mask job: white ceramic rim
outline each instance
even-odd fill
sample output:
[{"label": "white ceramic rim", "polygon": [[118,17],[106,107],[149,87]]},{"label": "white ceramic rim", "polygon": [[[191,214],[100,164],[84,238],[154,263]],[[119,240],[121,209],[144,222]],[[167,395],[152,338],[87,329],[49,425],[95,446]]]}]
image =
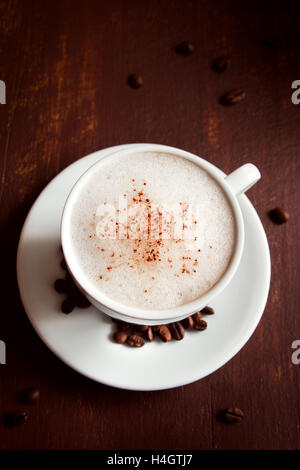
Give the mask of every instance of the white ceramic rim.
[{"label": "white ceramic rim", "polygon": [[[241,210],[236,196],[227,182],[224,176],[221,175],[219,169],[204,159],[189,152],[172,147],[158,144],[132,144],[132,146],[123,150],[115,150],[101,158],[82,174],[71,190],[64,206],[61,223],[61,241],[66,262],[71,274],[79,286],[91,299],[109,309],[125,317],[125,320],[130,321],[130,319],[145,320],[164,321],[187,316],[199,310],[212,301],[212,299],[219,295],[231,280],[236,271],[241,259],[244,243],[244,225]],[[78,265],[76,258],[73,254],[69,240],[69,225],[73,204],[76,198],[78,190],[84,186],[86,178],[106,159],[124,155],[133,154],[137,152],[156,152],[172,154],[190,160],[208,172],[210,176],[214,178],[223,189],[231,205],[235,219],[236,225],[236,243],[234,252],[228,267],[221,279],[207,292],[200,297],[193,301],[174,308],[161,310],[145,309],[134,307],[124,305],[110,298],[103,293],[87,279],[82,270],[77,269]]]}]

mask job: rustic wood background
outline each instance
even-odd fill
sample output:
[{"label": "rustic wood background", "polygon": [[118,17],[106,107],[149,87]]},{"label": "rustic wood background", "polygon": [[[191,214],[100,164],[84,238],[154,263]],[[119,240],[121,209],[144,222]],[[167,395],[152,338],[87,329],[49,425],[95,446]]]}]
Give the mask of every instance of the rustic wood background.
[{"label": "rustic wood background", "polygon": [[[299,262],[299,207],[300,107],[291,103],[291,82],[300,78],[300,60],[299,8],[293,2],[257,1],[184,1],[176,0],[44,1],[0,0],[0,79],[5,81],[7,89],[7,105],[0,105],[0,165],[2,298],[1,303],[0,338],[7,344],[7,365],[0,365],[0,413],[22,408],[17,402],[17,395],[24,387],[36,385],[42,390],[39,404],[30,408],[30,421],[23,427],[8,429],[0,422],[0,447],[4,449],[131,449],[135,448],[190,449],[300,449],[299,367],[291,362],[291,343],[300,337],[298,266]],[[113,145],[132,142],[148,142],[168,144],[199,154],[228,172],[247,160],[257,164],[262,173],[262,180],[249,194],[263,222],[270,244],[272,260],[272,284],[268,303],[262,320],[253,337],[236,357],[210,377],[187,386],[167,391],[139,393],[114,389],[92,382],[69,369],[52,354],[35,334],[25,314],[18,295],[15,273],[15,258],[18,238],[25,216],[38,194],[55,175],[72,162],[93,151]],[[227,406],[239,406],[247,415],[240,425],[227,426],[216,419],[217,412]],[[245,88],[246,100],[232,107],[223,107],[218,100],[223,93],[235,87]],[[292,214],[289,223],[282,226],[273,225],[266,212],[277,205],[285,207]],[[226,73],[218,74],[211,70],[211,60],[225,53],[231,57],[231,67]],[[178,56],[173,47],[186,38],[195,44],[195,53],[189,57]],[[128,74],[138,71],[144,76],[144,86],[138,90],[130,89],[126,82]],[[262,42],[269,37],[277,39],[278,47],[268,48]]]}]

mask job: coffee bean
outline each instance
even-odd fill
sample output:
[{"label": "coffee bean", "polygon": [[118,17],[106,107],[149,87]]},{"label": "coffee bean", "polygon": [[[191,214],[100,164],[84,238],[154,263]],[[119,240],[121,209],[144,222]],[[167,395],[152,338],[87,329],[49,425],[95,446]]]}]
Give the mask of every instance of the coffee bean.
[{"label": "coffee bean", "polygon": [[88,299],[84,296],[77,286],[70,274],[67,270],[67,267],[63,265],[64,261],[63,258],[61,265],[65,270],[66,268],[65,279],[57,279],[54,284],[55,290],[60,293],[67,293],[67,297],[62,304],[61,308],[64,313],[68,314],[73,310],[75,305],[81,309],[88,308],[91,304]]},{"label": "coffee bean", "polygon": [[21,393],[20,398],[21,402],[25,404],[32,404],[36,403],[39,399],[40,395],[40,393],[38,389],[34,387],[26,389]]},{"label": "coffee bean", "polygon": [[129,333],[127,334],[131,335],[135,335],[144,337],[143,333],[139,331],[134,328],[135,325],[132,325],[132,327]]},{"label": "coffee bean", "polygon": [[207,306],[205,307],[201,310],[201,313],[204,315],[211,315],[215,313],[214,309],[208,306]]},{"label": "coffee bean", "polygon": [[201,320],[197,323],[195,323],[194,328],[195,329],[199,331],[204,331],[207,327],[207,322],[205,320]]},{"label": "coffee bean", "polygon": [[202,314],[201,312],[197,312],[192,315],[192,319],[194,320],[194,323],[200,321],[202,318]]},{"label": "coffee bean", "polygon": [[76,288],[76,286],[73,279],[68,271],[66,271],[65,275],[65,279],[68,285],[69,286],[73,286],[71,287],[75,286]]},{"label": "coffee bean", "polygon": [[212,69],[217,72],[219,73],[223,72],[228,69],[230,63],[230,59],[226,56],[221,56],[214,60],[212,64]]},{"label": "coffee bean", "polygon": [[206,329],[207,328],[207,324],[206,321],[202,320],[202,316],[201,312],[198,312],[193,315],[194,325],[194,329],[199,330],[197,331],[202,331]]},{"label": "coffee bean", "polygon": [[68,297],[62,302],[61,307],[61,309],[63,313],[68,314],[72,312],[74,308],[74,302],[72,298]]},{"label": "coffee bean", "polygon": [[155,325],[153,326],[152,327],[153,331],[156,333],[158,333],[160,328],[162,325]]},{"label": "coffee bean", "polygon": [[145,325],[135,325],[135,328],[138,330],[136,331],[145,332],[148,330],[149,326]]},{"label": "coffee bean", "polygon": [[65,293],[67,290],[67,281],[66,283],[65,279],[56,279],[54,283],[54,286],[55,290],[59,293]]},{"label": "coffee bean", "polygon": [[226,421],[230,423],[236,423],[241,422],[244,416],[244,414],[242,410],[238,408],[234,407],[233,408],[229,408],[224,411],[223,416],[225,420]]},{"label": "coffee bean", "polygon": [[190,42],[186,41],[184,41],[177,45],[176,44],[175,50],[178,54],[185,55],[189,55],[193,53],[195,48],[194,49],[194,45]]},{"label": "coffee bean", "polygon": [[290,216],[288,212],[284,209],[279,207],[272,209],[268,214],[270,218],[273,222],[277,224],[281,224],[285,223],[289,220]]},{"label": "coffee bean", "polygon": [[18,412],[13,412],[6,415],[5,418],[5,424],[8,426],[17,426],[25,423],[28,419],[28,415],[26,411],[16,411]]},{"label": "coffee bean", "polygon": [[129,336],[127,340],[128,345],[132,347],[140,347],[144,346],[145,342],[144,338],[141,336],[137,334],[133,334]]},{"label": "coffee bean", "polygon": [[73,298],[75,304],[78,308],[83,309],[90,307],[91,305],[90,301],[82,294],[81,293],[77,295]]},{"label": "coffee bean", "polygon": [[171,340],[172,338],[171,333],[167,325],[160,325],[158,331],[157,331],[160,338],[163,342],[167,342]]},{"label": "coffee bean", "polygon": [[120,320],[115,320],[117,327],[118,330],[121,331],[128,331],[130,329],[131,325],[128,323],[124,322]]},{"label": "coffee bean", "polygon": [[127,341],[128,335],[125,331],[116,331],[113,336],[114,341],[119,344],[123,344]]},{"label": "coffee bean", "polygon": [[192,317],[193,316],[190,316],[188,317],[183,320],[181,320],[181,324],[185,327],[184,328],[188,329],[192,329],[194,326],[194,321]]},{"label": "coffee bean", "polygon": [[130,87],[135,88],[140,88],[143,84],[143,80],[142,76],[138,73],[133,73],[135,74],[131,74],[128,78],[128,83]]},{"label": "coffee bean", "polygon": [[171,334],[174,339],[178,341],[183,339],[185,334],[185,332],[184,328],[180,322],[174,322],[176,323],[172,323],[169,327]]},{"label": "coffee bean", "polygon": [[240,102],[245,99],[246,95],[243,89],[238,88],[230,91],[223,95],[220,100],[221,104],[228,106],[231,105],[236,104]]},{"label": "coffee bean", "polygon": [[69,273],[67,272],[66,271],[65,280],[66,278],[67,288],[67,293],[69,297],[75,298],[81,296],[82,294],[81,292],[75,283],[73,279]]},{"label": "coffee bean", "polygon": [[78,303],[80,303],[81,292],[79,290],[76,285],[69,285],[67,291],[67,296],[71,298],[75,304],[77,303],[77,299],[78,299]]},{"label": "coffee bean", "polygon": [[63,258],[60,264],[60,265],[63,270],[67,270],[67,266],[64,258]]},{"label": "coffee bean", "polygon": [[148,328],[145,333],[145,336],[148,341],[152,342],[154,340],[154,336],[153,331],[151,327],[148,327]]}]

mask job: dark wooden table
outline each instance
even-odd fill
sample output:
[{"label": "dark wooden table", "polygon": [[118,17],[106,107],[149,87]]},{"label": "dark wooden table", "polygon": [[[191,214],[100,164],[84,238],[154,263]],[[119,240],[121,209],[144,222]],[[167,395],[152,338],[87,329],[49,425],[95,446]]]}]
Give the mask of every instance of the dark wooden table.
[{"label": "dark wooden table", "polygon": [[[2,283],[0,337],[7,345],[7,365],[0,365],[0,447],[4,449],[122,449],[126,448],[201,449],[300,449],[300,366],[292,363],[292,341],[300,339],[299,254],[299,211],[300,107],[291,102],[291,82],[300,78],[300,60],[299,10],[293,2],[187,1],[42,1],[0,0],[0,79],[6,83],[6,105],[0,105],[1,249]],[[18,293],[15,274],[15,258],[18,239],[25,216],[38,194],[53,177],[69,164],[89,153],[112,145],[133,142],[147,142],[168,144],[199,154],[228,172],[247,161],[257,164],[262,173],[262,180],[249,193],[267,232],[272,258],[272,281],[269,299],[264,315],[255,333],[240,353],[214,374],[188,386],[166,391],[141,393],[113,389],[91,381],[70,370],[50,352],[34,332],[24,312]],[[24,387],[37,385],[41,392],[39,405],[28,407],[30,418],[26,425],[10,429],[3,426],[2,417],[8,411],[24,408],[17,401],[18,394]],[[217,412],[227,406],[237,406],[244,410],[246,416],[241,424],[229,426],[217,420]],[[246,100],[234,106],[225,108],[218,102],[222,93],[240,86],[246,91]],[[285,207],[291,214],[290,222],[277,227],[268,219],[267,211],[278,205]],[[219,75],[211,70],[211,61],[224,53],[231,57],[229,70]],[[185,58],[174,52],[174,46],[186,38],[195,44],[195,53]],[[143,74],[144,86],[138,90],[131,89],[125,81],[132,71]]]}]

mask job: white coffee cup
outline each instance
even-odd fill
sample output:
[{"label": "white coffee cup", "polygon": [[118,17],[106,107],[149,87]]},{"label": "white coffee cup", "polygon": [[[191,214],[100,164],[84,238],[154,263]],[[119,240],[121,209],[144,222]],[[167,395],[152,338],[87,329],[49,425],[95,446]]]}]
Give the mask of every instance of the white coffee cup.
[{"label": "white coffee cup", "polygon": [[[172,147],[155,144],[135,144],[127,148],[119,150],[112,149],[111,153],[101,158],[84,173],[73,187],[67,199],[63,212],[61,226],[61,241],[66,262],[70,273],[79,288],[96,308],[114,318],[132,323],[153,325],[178,321],[200,310],[207,305],[224,290],[234,275],[240,263],[244,245],[244,223],[239,203],[238,196],[246,191],[258,181],[261,176],[259,171],[254,165],[249,163],[244,165],[225,177],[219,169],[207,161],[191,153]],[[74,202],[79,191],[86,183],[91,173],[102,163],[102,159],[117,159],[121,154],[128,155],[137,152],[155,152],[171,154],[190,160],[199,166],[218,182],[230,202],[236,225],[236,242],[232,258],[226,272],[210,290],[195,300],[171,309],[159,310],[143,309],[124,305],[108,297],[104,294],[76,268],[75,257],[70,240],[70,223]]]}]

